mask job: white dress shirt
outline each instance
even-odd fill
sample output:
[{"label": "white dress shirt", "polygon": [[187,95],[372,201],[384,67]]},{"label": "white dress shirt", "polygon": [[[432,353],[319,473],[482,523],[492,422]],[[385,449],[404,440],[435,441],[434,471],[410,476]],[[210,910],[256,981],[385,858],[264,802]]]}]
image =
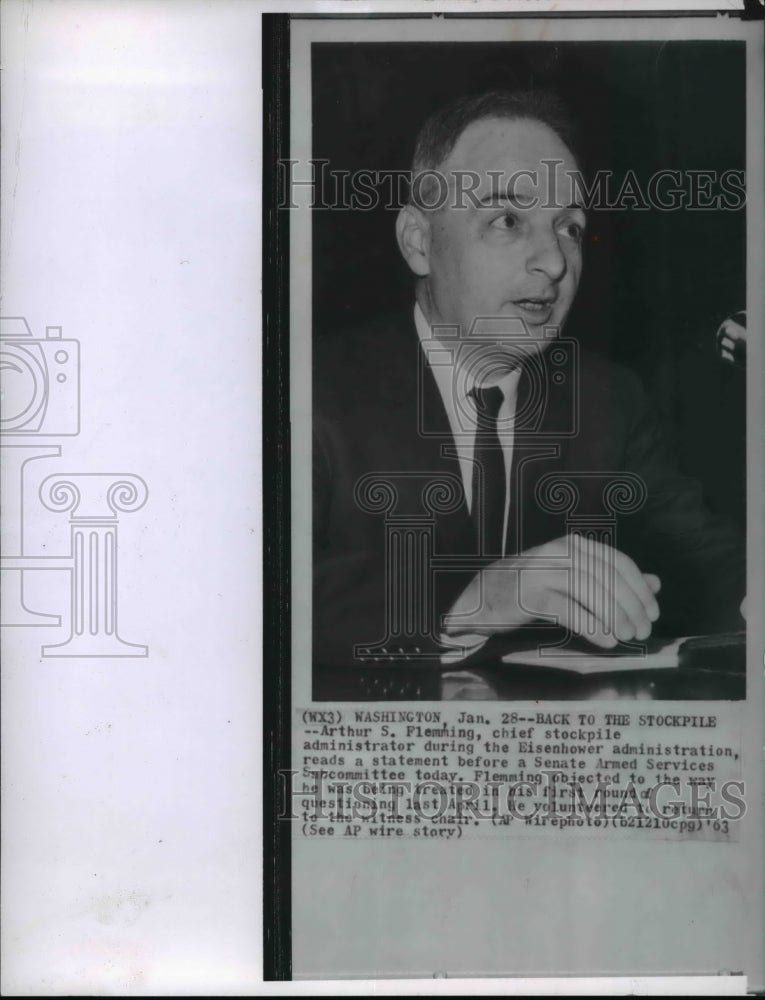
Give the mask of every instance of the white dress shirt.
[{"label": "white dress shirt", "polygon": [[[414,311],[415,323],[422,350],[438,387],[447,414],[455,445],[468,508],[471,509],[477,412],[472,392],[476,384],[470,370],[471,346],[463,341],[440,341],[433,336],[431,327],[417,302]],[[510,504],[510,480],[514,443],[514,423],[520,370],[516,368],[495,374],[491,380],[483,383],[481,387],[492,385],[501,388],[504,398],[497,417],[497,430],[503,453],[506,481],[502,547],[505,552]]]}]

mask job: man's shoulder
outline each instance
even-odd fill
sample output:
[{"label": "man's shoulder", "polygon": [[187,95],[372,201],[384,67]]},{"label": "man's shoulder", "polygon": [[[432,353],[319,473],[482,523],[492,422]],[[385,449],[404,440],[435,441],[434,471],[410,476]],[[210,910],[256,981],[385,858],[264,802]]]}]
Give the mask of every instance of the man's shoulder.
[{"label": "man's shoulder", "polygon": [[411,339],[414,329],[413,316],[404,312],[394,312],[372,317],[362,322],[325,332],[314,338],[313,349],[314,368],[325,368],[339,363],[346,364],[354,362],[367,364],[373,359],[382,356],[390,356],[394,343]]},{"label": "man's shoulder", "polygon": [[396,387],[416,377],[418,343],[412,315],[395,313],[375,317],[359,324],[316,337],[313,346],[313,378],[314,406],[322,409],[338,407],[366,409],[373,405],[376,398],[388,399],[402,391]]},{"label": "man's shoulder", "polygon": [[638,377],[631,368],[589,348],[581,346],[578,349],[578,357],[583,377],[599,382],[615,381],[621,384],[630,384],[639,382]]},{"label": "man's shoulder", "polygon": [[576,362],[578,369],[576,374],[582,399],[591,402],[608,399],[611,403],[616,400],[627,406],[639,403],[643,396],[643,387],[639,376],[629,367],[586,348],[579,347]]}]

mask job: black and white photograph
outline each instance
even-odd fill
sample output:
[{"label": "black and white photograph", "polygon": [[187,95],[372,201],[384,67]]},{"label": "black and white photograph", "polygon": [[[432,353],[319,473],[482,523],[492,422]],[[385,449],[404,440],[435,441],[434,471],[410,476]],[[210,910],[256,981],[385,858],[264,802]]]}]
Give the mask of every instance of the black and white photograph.
[{"label": "black and white photograph", "polygon": [[446,698],[455,664],[474,673],[471,697],[540,699],[610,697],[737,699],[745,696],[746,557],[746,54],[743,40],[648,41],[316,42],[311,47],[311,163],[288,162],[291,198],[310,193],[312,218],[313,614],[314,697],[319,698]]},{"label": "black and white photograph", "polygon": [[4,996],[756,995],[765,991],[765,714],[765,354],[763,0],[6,0],[0,4],[0,493],[1,797],[0,992]]},{"label": "black and white photograph", "polygon": [[551,976],[713,976],[696,990],[736,988],[762,978],[761,931],[748,922],[743,885],[762,885],[761,817],[762,561],[762,44],[758,26],[731,17],[534,15],[520,9],[512,16],[293,18],[279,29],[286,52],[272,113],[272,248],[289,244],[289,648],[271,688],[280,713],[273,734],[290,733],[280,773],[281,813],[274,820],[274,924],[296,980],[469,979]]}]

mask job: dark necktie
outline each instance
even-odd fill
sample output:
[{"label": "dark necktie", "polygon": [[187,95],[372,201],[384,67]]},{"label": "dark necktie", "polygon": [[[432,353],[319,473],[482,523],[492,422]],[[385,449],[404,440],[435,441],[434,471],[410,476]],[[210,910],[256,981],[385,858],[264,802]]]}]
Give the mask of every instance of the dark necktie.
[{"label": "dark necktie", "polygon": [[476,525],[479,548],[479,554],[498,557],[503,554],[502,546],[506,495],[506,474],[503,453],[497,427],[498,414],[505,396],[498,386],[484,388],[475,387],[471,394],[475,402],[477,414],[477,425],[475,442],[472,498],[472,516]]}]

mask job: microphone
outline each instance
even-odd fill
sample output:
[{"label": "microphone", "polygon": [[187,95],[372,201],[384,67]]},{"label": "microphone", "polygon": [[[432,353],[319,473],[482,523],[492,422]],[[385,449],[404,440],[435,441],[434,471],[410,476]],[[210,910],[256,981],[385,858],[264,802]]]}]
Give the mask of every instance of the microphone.
[{"label": "microphone", "polygon": [[742,368],[746,366],[746,338],[747,334],[746,327],[746,310],[741,310],[722,322],[715,335],[716,348],[720,359],[724,362]]}]

